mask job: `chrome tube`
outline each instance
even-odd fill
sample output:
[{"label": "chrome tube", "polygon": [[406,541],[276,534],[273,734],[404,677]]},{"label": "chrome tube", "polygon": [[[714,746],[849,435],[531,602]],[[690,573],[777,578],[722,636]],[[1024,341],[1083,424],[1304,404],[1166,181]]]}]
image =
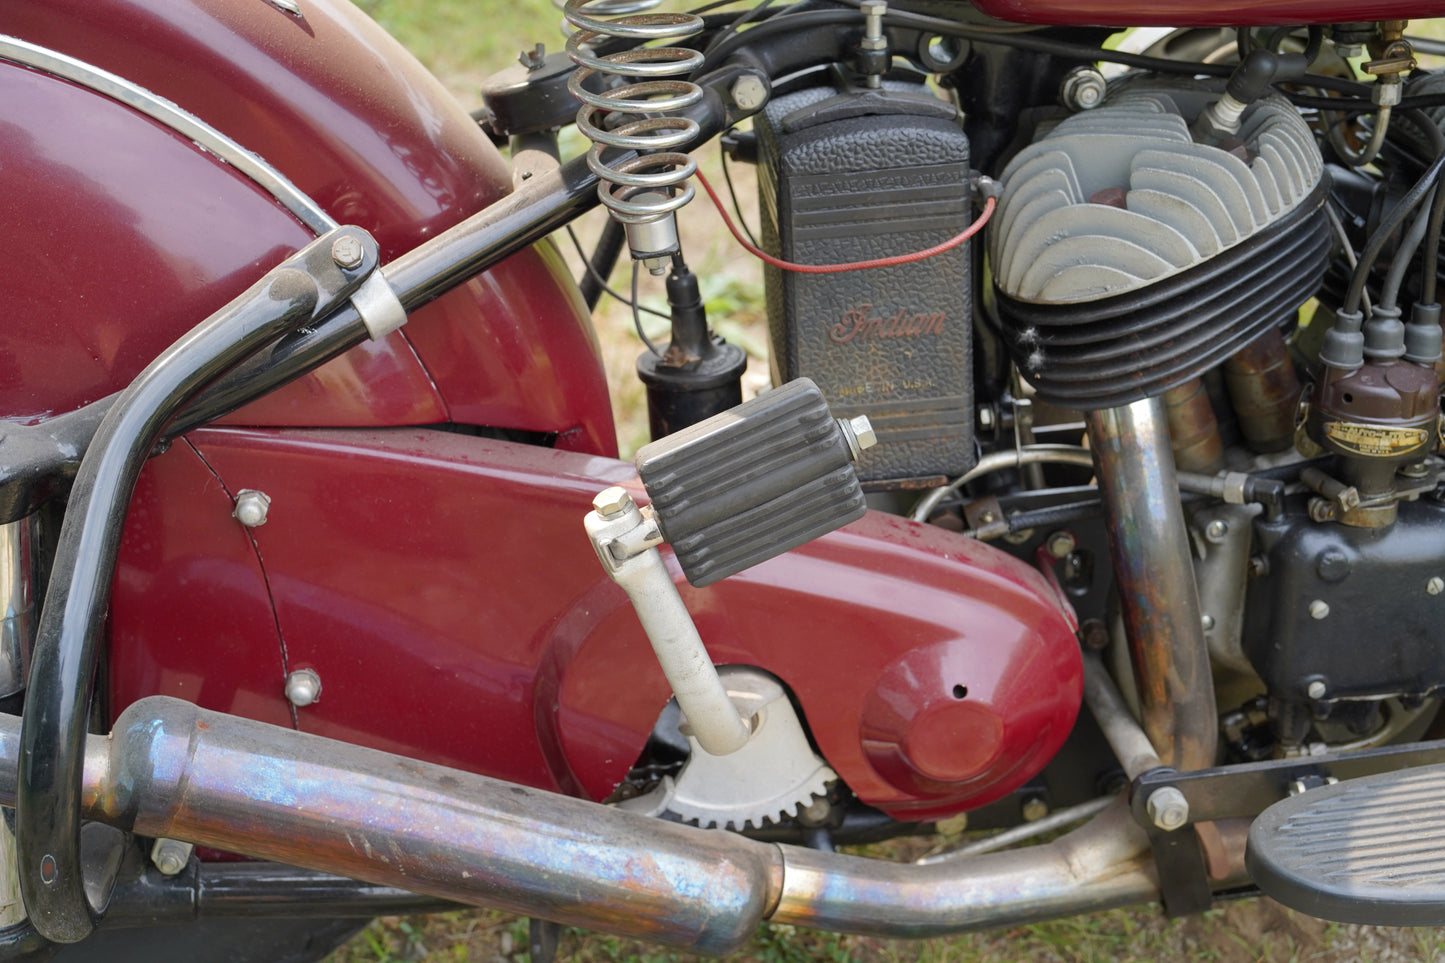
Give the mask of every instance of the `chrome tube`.
[{"label": "chrome tube", "polygon": [[[86,817],[147,836],[163,836],[432,896],[496,908],[711,954],[729,953],[748,940],[775,898],[782,864],[776,847],[722,831],[706,831],[206,710],[175,699],[151,696],[123,712],[110,737],[89,737],[81,803]],[[19,751],[19,719],[0,715],[0,805],[14,802]]]},{"label": "chrome tube", "polygon": [[0,697],[13,695],[25,688],[35,630],[35,575],[32,545],[34,516],[0,526]]},{"label": "chrome tube", "polygon": [[[1121,799],[1085,826],[1046,845],[919,866],[763,843],[718,830],[699,829],[205,710],[167,697],[150,697],[126,709],[111,735],[89,737],[82,802],[86,817],[143,834],[173,838],[436,897],[487,906],[716,955],[742,946],[763,918],[838,931],[901,937],[934,935],[1027,922],[1158,899],[1146,838]],[[14,801],[20,741],[18,718],[0,715],[0,805]]]},{"label": "chrome tube", "polygon": [[1046,845],[925,865],[892,863],[784,846],[783,889],[772,920],[841,932],[894,937],[924,937],[1045,920],[1157,899],[1158,891],[1146,838],[1122,798],[1088,824]]},{"label": "chrome tube", "polygon": [[1163,402],[1155,397],[1118,408],[1087,412],[1086,421],[1104,507],[1112,562],[1118,588],[1130,656],[1140,696],[1143,727],[1163,763],[1182,770],[1213,766],[1218,726],[1212,682],[1189,541],[1170,451],[1170,439]]}]

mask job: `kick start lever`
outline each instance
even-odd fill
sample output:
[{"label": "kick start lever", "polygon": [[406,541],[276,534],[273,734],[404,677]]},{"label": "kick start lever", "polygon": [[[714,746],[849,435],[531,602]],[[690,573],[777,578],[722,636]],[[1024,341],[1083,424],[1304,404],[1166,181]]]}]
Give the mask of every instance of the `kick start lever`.
[{"label": "kick start lever", "polygon": [[640,449],[634,461],[652,504],[639,508],[625,489],[613,487],[598,494],[583,524],[606,572],[628,594],[697,742],[712,755],[728,755],[746,744],[751,729],[731,702],[657,547],[669,542],[687,579],[701,588],[860,518],[867,509],[852,461],[877,441],[866,416],[844,421],[833,418],[819,388],[809,379],[799,379]]}]

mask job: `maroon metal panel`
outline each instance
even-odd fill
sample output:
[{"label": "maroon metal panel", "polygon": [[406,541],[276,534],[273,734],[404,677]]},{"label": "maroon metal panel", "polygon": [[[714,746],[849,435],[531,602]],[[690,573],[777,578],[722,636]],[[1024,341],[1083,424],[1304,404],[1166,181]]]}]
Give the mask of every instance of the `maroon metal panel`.
[{"label": "maroon metal panel", "polygon": [[[231,517],[232,497],[190,444],[182,440],[151,461],[138,482],[127,521],[112,599],[111,651],[119,655],[107,663],[110,692],[165,693],[207,707],[290,727],[294,722],[284,696],[284,661],[264,573],[247,531]],[[134,698],[112,705],[112,718]]]},{"label": "maroon metal panel", "polygon": [[1363,21],[1428,19],[1445,15],[1445,6],[1437,0],[1263,0],[1223,0],[1217,3],[1194,0],[1095,0],[1081,3],[1074,0],[974,0],[974,6],[991,17],[1018,22],[1059,25],[1192,27],[1197,26],[1280,26],[1342,23]]},{"label": "maroon metal panel", "polygon": [[[543,787],[604,798],[632,764],[670,692],[624,595],[603,574],[580,526],[593,493],[613,483],[635,484],[630,466],[610,460],[428,430],[357,431],[206,431],[191,436],[229,490],[258,487],[273,498],[268,524],[252,531],[265,568],[290,669],[313,667],[324,681],[321,702],[299,711],[302,729]],[[1080,703],[1081,675],[1077,643],[1040,576],[1013,558],[966,538],[874,513],[849,528],[707,589],[681,588],[716,661],[766,667],[792,687],[826,756],[862,800],[900,815],[923,818],[981,804],[1008,791],[1035,773],[1062,744]],[[153,631],[137,652],[118,646],[112,659],[170,664],[196,645],[208,613],[171,607],[152,616]],[[156,506],[149,525],[182,529],[193,506],[177,501]],[[111,691],[116,710],[149,693],[123,669]],[[226,668],[218,667],[206,690],[226,702]]]},{"label": "maroon metal panel", "polygon": [[[508,192],[510,183],[504,162],[465,112],[415,60],[349,2],[309,0],[300,19],[264,1],[15,0],[0,5],[0,31],[54,49],[139,84],[215,126],[282,172],[340,222],[358,224],[377,236],[387,260],[439,233]],[[65,411],[123,386],[152,356],[307,238],[305,231],[259,192],[249,205],[205,203],[205,192],[237,175],[187,144],[191,162],[171,160],[154,142],[159,126],[94,94],[76,93],[47,114],[16,96],[0,97],[0,123],[10,139],[36,137],[47,146],[28,173],[49,184],[32,203],[9,208],[18,229],[6,233],[13,250],[25,252],[24,273],[7,262],[7,278],[32,274],[35,306],[25,336],[5,340],[24,385],[0,383],[0,417]],[[359,349],[231,418],[232,423],[270,425],[408,424],[456,421],[564,434],[563,445],[616,453],[600,358],[575,289],[546,250],[521,253],[490,271],[482,298],[476,288],[455,292],[416,313],[406,331]],[[100,186],[70,199],[57,195],[73,167]],[[416,330],[438,372],[427,372],[408,339]],[[496,343],[530,344],[532,350],[492,357]],[[103,113],[127,118],[99,131],[90,123]],[[184,297],[164,297],[176,293],[169,271],[184,274]],[[54,369],[49,381],[30,374],[37,365]],[[147,286],[156,271],[170,287]]]}]

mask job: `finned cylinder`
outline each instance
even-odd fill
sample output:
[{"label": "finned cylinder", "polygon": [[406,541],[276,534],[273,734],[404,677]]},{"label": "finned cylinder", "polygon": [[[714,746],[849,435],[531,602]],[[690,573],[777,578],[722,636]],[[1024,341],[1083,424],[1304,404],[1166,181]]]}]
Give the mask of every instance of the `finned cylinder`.
[{"label": "finned cylinder", "polygon": [[1163,398],[1175,465],[1181,471],[1212,473],[1224,467],[1223,449],[1216,418],[1202,379],[1196,378],[1164,393]]},{"label": "finned cylinder", "polygon": [[1246,442],[1256,452],[1284,451],[1293,444],[1295,416],[1301,389],[1282,336],[1278,329],[1271,328],[1225,361],[1223,366],[1227,389]]}]

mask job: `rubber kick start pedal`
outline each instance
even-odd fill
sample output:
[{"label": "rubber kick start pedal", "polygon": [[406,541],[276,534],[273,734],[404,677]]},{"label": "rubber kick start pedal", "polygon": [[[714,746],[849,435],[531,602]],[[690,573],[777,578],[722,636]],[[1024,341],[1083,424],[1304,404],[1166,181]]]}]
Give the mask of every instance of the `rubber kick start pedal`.
[{"label": "rubber kick start pedal", "polygon": [[641,448],[634,459],[664,540],[671,545],[688,582],[703,587],[775,556],[862,517],[867,507],[853,463],[858,454],[876,441],[866,416],[845,421],[834,418],[818,386],[802,377],[759,395],[751,400]]}]

